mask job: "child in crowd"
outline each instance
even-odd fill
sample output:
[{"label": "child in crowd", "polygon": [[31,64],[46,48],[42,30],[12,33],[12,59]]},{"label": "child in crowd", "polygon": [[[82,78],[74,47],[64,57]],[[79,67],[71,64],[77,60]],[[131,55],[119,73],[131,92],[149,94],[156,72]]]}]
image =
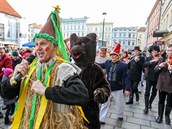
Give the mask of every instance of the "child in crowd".
[{"label": "child in crowd", "polygon": [[[3,99],[4,101],[4,105],[6,105],[6,110],[7,108],[5,115],[5,119],[4,124],[7,125],[11,125],[12,122],[10,121],[9,116],[9,115],[13,115],[15,107],[15,102],[16,104],[17,98],[15,97],[11,99]],[[2,81],[6,80],[12,76],[13,72],[13,70],[9,68],[4,68],[2,69],[4,74],[3,75]]]}]

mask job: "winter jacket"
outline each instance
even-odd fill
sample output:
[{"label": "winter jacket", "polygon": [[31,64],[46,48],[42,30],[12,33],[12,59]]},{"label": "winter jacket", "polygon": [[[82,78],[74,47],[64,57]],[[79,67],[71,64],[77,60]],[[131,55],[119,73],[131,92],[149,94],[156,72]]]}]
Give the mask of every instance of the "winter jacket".
[{"label": "winter jacket", "polygon": [[163,68],[159,67],[159,64],[163,62],[165,62],[163,58],[161,58],[158,63],[158,65],[156,65],[155,70],[156,73],[159,74],[158,80],[156,88],[161,91],[166,91],[164,92],[172,93],[172,73],[169,72],[167,64],[164,68],[163,66]]},{"label": "winter jacket", "polygon": [[[131,84],[128,78],[127,71],[128,71],[127,64],[122,61],[119,61],[115,63],[111,61],[113,60],[107,60],[107,61],[103,63],[99,63],[97,64],[101,66],[101,68],[106,69],[107,73],[107,79],[110,84],[112,92],[113,91],[121,90],[124,88],[124,84],[125,86],[127,91],[130,91]],[[111,69],[112,67],[113,66],[116,65],[116,71],[113,72],[116,72],[115,79],[111,79],[111,76],[110,78],[112,71]],[[114,76],[113,74],[112,76]]]}]

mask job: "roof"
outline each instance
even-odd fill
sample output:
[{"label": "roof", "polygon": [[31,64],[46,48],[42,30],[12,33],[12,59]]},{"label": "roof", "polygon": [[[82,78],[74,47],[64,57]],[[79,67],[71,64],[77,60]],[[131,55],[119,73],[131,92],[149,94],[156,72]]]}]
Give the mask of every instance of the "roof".
[{"label": "roof", "polygon": [[44,26],[40,24],[39,25],[36,23],[31,23],[33,24],[29,24],[29,28],[30,27],[38,29],[40,29]]},{"label": "roof", "polygon": [[3,13],[13,16],[21,18],[21,17],[12,7],[6,0],[0,0],[0,12]]},{"label": "roof", "polygon": [[146,28],[145,27],[141,27],[137,30],[140,32],[145,32]]}]

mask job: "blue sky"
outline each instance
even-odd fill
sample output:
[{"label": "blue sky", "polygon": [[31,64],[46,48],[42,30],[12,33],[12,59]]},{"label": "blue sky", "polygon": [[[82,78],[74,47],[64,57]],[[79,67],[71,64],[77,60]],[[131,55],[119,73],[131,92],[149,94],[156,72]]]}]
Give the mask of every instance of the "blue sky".
[{"label": "blue sky", "polygon": [[101,13],[106,12],[107,14],[105,18],[107,23],[108,22],[113,22],[115,27],[126,26],[144,26],[147,18],[156,0],[7,0],[13,7],[21,16],[26,18],[29,23],[34,23],[34,22],[42,24],[44,24],[50,12],[53,10],[52,6],[56,6],[58,4],[60,5],[61,9],[60,17],[65,18],[71,18],[69,17],[77,18],[86,16],[90,18],[88,22],[102,22],[104,17]]}]

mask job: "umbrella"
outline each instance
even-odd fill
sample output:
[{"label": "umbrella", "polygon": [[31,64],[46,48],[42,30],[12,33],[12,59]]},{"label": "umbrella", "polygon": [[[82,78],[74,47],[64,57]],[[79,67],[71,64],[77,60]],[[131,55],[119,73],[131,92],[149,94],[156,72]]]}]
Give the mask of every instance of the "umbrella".
[{"label": "umbrella", "polygon": [[29,42],[24,44],[23,43],[22,47],[34,47],[35,45],[35,43],[33,42]]}]

